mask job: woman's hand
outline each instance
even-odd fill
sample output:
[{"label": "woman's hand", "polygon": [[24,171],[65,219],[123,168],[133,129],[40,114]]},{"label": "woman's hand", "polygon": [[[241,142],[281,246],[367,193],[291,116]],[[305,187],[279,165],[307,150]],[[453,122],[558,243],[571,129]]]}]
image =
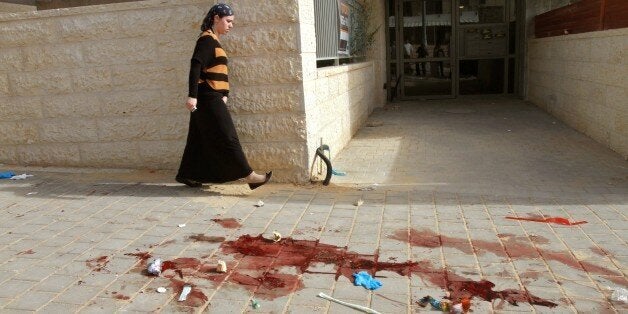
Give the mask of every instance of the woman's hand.
[{"label": "woman's hand", "polygon": [[197,103],[197,99],[195,98],[189,97],[186,102],[186,104],[185,104],[187,108],[190,112],[193,112],[198,108],[196,107]]},{"label": "woman's hand", "polygon": [[228,97],[227,96],[223,96],[222,99],[225,104],[227,104]]}]

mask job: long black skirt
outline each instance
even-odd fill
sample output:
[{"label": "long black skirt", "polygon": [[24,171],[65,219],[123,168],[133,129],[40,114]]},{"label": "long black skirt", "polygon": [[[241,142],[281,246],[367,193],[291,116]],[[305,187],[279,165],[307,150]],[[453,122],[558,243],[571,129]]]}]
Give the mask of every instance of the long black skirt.
[{"label": "long black skirt", "polygon": [[222,100],[222,95],[215,92],[199,93],[197,105],[197,111],[191,112],[186,146],[182,158],[177,177],[189,179],[205,183],[222,183],[239,179],[248,176],[252,171],[244,154],[231,116],[227,109],[226,105]]}]

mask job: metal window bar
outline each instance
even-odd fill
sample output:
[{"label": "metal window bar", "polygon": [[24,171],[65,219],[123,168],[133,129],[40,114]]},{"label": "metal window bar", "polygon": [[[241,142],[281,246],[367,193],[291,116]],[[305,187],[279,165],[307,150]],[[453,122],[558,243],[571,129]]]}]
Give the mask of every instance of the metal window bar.
[{"label": "metal window bar", "polygon": [[[343,55],[339,55],[339,15],[338,0],[314,0],[315,12],[316,53],[317,61],[330,60],[336,60],[335,64],[338,64],[338,60],[354,57],[353,55],[347,56]],[[355,0],[346,0],[349,6],[351,11],[352,20],[350,41],[360,36],[355,32],[366,32],[362,25],[354,25],[359,13],[360,15],[363,9],[360,3]],[[349,47],[353,46],[350,42]]]}]

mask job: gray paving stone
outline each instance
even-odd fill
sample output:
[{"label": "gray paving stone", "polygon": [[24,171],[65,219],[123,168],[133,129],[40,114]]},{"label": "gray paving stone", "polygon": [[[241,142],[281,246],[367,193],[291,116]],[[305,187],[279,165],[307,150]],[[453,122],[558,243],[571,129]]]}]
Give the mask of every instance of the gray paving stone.
[{"label": "gray paving stone", "polygon": [[[406,258],[474,280],[489,279],[497,285],[496,289],[525,289],[559,304],[555,309],[524,304],[517,307],[473,298],[474,313],[538,312],[545,313],[597,312],[606,310],[608,292],[601,289],[626,280],[628,257],[626,227],[628,184],[611,179],[626,165],[624,160],[563,125],[547,124],[548,115],[519,101],[499,98],[492,105],[481,100],[402,104],[397,111],[374,111],[373,118],[385,120],[383,127],[362,129],[335,159],[333,165],[350,173],[346,177],[333,177],[334,186],[295,186],[272,184],[245,196],[223,194],[217,185],[207,185],[202,189],[188,189],[172,183],[172,175],[154,180],[160,184],[137,184],[138,180],[122,179],[115,184],[101,182],[98,178],[76,180],[72,173],[38,172],[35,180],[18,183],[24,193],[4,193],[7,182],[0,182],[0,204],[11,204],[0,215],[0,283],[13,292],[0,295],[0,306],[19,303],[32,292],[41,296],[60,294],[52,303],[44,304],[39,312],[83,312],[148,311],[175,312],[331,312],[346,313],[350,310],[315,297],[318,291],[335,294],[385,312],[417,312],[414,302],[427,294],[443,298],[445,291],[431,283],[426,274],[414,274],[409,278],[384,271],[377,272],[385,287],[373,293],[353,285],[345,276],[335,279],[336,265],[317,263],[302,274],[293,267],[279,267],[279,272],[299,275],[305,288],[273,300],[262,301],[262,309],[252,310],[248,301],[256,294],[235,284],[214,284],[204,279],[188,279],[206,289],[210,301],[205,307],[190,308],[151,292],[158,285],[169,287],[169,279],[144,277],[137,259],[123,253],[149,252],[164,258],[203,256],[237,262],[242,257],[220,251],[220,245],[187,241],[189,234],[201,233],[236,240],[244,234],[268,236],[274,230],[280,230],[284,236],[330,244],[366,255],[378,253],[380,262],[404,262]],[[412,230],[443,235],[443,247],[414,246],[393,238],[395,232]],[[582,226],[567,226],[505,219],[510,215],[522,217],[539,214],[589,221]],[[210,219],[239,217],[242,228],[224,229]],[[100,272],[89,269],[87,259],[107,255],[110,261]],[[497,121],[523,126],[506,141]],[[443,109],[474,105],[475,114],[449,115]],[[24,195],[37,184],[38,197]],[[129,296],[129,300],[116,300],[116,294]],[[262,198],[265,207],[252,206]],[[358,199],[365,201],[360,207],[352,204]],[[33,254],[17,254],[32,248]],[[178,223],[187,223],[187,228],[177,228]],[[360,191],[361,186],[375,189]]]},{"label": "gray paving stone", "polygon": [[30,281],[14,280],[10,280],[2,283],[2,289],[0,289],[0,297],[7,298],[13,298],[20,295],[26,291],[32,288],[36,283]]},{"label": "gray paving stone", "polygon": [[61,292],[71,285],[77,283],[78,279],[73,276],[64,276],[54,274],[44,279],[34,287],[35,290],[45,292],[57,292],[55,293]]},{"label": "gray paving stone", "polygon": [[40,313],[63,313],[76,312],[83,306],[81,305],[71,304],[67,303],[51,302],[46,305],[37,311]]},{"label": "gray paving stone", "polygon": [[54,302],[70,304],[78,305],[80,306],[85,304],[99,293],[103,289],[99,287],[92,287],[84,285],[73,285],[67,289],[55,299],[53,300]]},{"label": "gray paving stone", "polygon": [[35,311],[51,301],[57,295],[54,293],[42,292],[34,291],[30,291],[5,306],[4,309],[11,311],[12,310],[18,310]]}]

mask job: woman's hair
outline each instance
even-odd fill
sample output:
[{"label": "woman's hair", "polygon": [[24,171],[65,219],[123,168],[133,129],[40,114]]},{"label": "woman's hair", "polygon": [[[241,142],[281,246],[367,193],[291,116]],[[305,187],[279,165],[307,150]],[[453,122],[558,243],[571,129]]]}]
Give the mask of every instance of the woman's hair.
[{"label": "woman's hair", "polygon": [[210,8],[210,9],[203,21],[201,27],[201,31],[211,30],[213,27],[214,16],[218,15],[220,18],[233,15],[233,11],[229,5],[222,3],[218,3]]}]

